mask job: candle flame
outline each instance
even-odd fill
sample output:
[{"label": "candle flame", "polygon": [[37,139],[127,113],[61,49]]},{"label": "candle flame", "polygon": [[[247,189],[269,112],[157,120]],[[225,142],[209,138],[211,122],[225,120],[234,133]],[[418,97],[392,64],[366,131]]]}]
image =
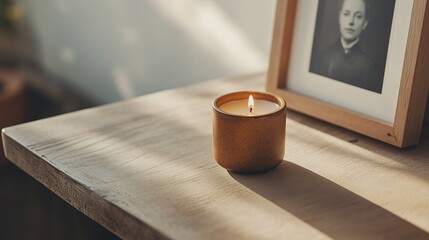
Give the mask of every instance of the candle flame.
[{"label": "candle flame", "polygon": [[250,95],[249,98],[248,103],[248,107],[251,114],[252,112],[252,111],[254,108],[254,100],[252,95]]}]

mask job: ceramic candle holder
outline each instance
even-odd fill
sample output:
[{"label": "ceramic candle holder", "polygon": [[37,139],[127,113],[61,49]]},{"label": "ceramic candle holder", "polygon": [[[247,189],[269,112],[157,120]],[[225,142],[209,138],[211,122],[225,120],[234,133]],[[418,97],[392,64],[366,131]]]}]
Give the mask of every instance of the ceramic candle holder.
[{"label": "ceramic candle holder", "polygon": [[[236,92],[221,96],[214,100],[213,105],[213,146],[214,156],[219,165],[230,171],[240,173],[254,173],[266,171],[275,167],[282,161],[285,153],[286,105],[285,101],[279,96],[272,94],[260,92]],[[263,100],[277,104],[278,107],[266,113],[252,114],[243,115],[222,110],[222,105],[233,101],[248,99],[251,94],[255,100]],[[258,112],[258,105],[255,101],[254,112]]]}]

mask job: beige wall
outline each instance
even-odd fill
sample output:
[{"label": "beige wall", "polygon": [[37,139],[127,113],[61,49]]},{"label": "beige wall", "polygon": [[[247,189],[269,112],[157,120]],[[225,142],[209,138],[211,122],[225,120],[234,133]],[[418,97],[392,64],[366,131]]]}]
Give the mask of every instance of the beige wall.
[{"label": "beige wall", "polygon": [[37,46],[37,59],[48,72],[61,77],[66,82],[88,94],[102,104],[160,90],[189,84],[214,78],[251,73],[267,70],[268,58],[274,19],[275,0],[131,0],[112,0],[94,1],[72,0],[47,0],[43,1],[21,0],[25,10],[25,16],[30,27]]}]

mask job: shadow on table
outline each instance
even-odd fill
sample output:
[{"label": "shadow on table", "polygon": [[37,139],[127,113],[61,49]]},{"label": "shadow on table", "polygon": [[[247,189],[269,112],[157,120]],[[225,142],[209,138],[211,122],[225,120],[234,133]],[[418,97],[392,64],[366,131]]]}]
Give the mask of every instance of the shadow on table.
[{"label": "shadow on table", "polygon": [[[229,173],[233,178],[242,184],[268,200],[272,202],[318,230],[335,239],[429,239],[429,233],[419,228],[379,206],[333,182],[313,172],[293,163],[284,161],[275,169],[266,173],[254,175],[240,175],[233,173]],[[376,192],[377,186],[372,186]]]},{"label": "shadow on table", "polygon": [[[342,141],[347,142],[365,151],[359,151],[359,155],[356,155],[356,152],[350,151],[350,148],[334,148],[324,148],[324,151],[329,151],[336,156],[340,151],[347,155],[357,157],[362,160],[366,161],[379,167],[392,169],[392,166],[381,164],[362,152],[371,152],[378,155],[393,161],[400,163],[400,168],[393,169],[414,177],[418,177],[428,182],[429,182],[429,175],[427,170],[428,166],[427,156],[429,155],[429,126],[422,126],[424,127],[421,134],[420,143],[417,145],[404,148],[399,148],[394,146],[351,131],[322,121],[299,113],[290,111],[288,114],[288,119],[292,120],[330,136],[334,137]],[[320,149],[320,144],[325,140],[321,138],[316,141],[312,138],[304,137],[298,133],[296,131],[294,137],[310,146],[314,146]],[[286,134],[291,135],[290,131]]]}]

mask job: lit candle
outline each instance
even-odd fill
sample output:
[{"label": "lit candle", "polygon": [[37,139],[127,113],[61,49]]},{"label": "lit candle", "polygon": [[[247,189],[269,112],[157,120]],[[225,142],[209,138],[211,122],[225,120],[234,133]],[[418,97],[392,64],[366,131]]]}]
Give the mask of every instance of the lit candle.
[{"label": "lit candle", "polygon": [[230,171],[241,173],[254,173],[268,170],[274,168],[283,160],[285,148],[286,112],[286,104],[282,98],[273,94],[258,92],[236,92],[221,96],[214,100],[213,105],[213,144],[214,156],[219,165]]},{"label": "lit candle", "polygon": [[219,109],[225,112],[233,114],[242,115],[261,115],[273,112],[281,107],[278,104],[274,102],[262,99],[254,99],[251,94],[248,99],[243,99],[231,101],[225,103],[219,106]]}]

